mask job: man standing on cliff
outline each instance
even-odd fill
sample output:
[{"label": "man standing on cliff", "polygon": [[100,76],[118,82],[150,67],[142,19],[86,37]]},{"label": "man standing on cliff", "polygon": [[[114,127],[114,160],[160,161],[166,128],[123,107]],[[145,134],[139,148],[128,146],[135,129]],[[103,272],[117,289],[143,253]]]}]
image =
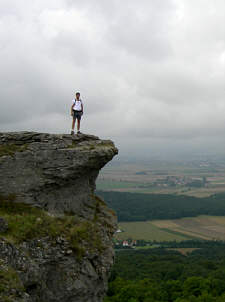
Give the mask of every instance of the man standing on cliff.
[{"label": "man standing on cliff", "polygon": [[80,129],[81,117],[83,114],[83,103],[81,99],[80,98],[80,93],[78,92],[77,91],[75,99],[73,99],[71,109],[71,115],[73,118],[72,124],[71,135],[75,134],[74,133],[74,129],[76,120],[77,120],[77,134],[81,134]]}]

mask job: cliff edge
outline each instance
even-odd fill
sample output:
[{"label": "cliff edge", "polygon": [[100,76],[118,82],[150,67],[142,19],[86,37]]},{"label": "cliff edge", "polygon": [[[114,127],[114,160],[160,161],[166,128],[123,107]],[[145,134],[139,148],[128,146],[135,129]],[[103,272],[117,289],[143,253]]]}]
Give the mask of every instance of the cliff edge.
[{"label": "cliff edge", "polygon": [[75,136],[28,132],[12,132],[10,133],[0,133],[0,301],[53,302],[101,302],[107,289],[107,280],[114,256],[112,245],[112,237],[116,228],[116,218],[114,212],[108,208],[104,202],[94,194],[95,186],[95,181],[101,168],[119,152],[110,140],[100,140],[97,136],[85,135]]}]

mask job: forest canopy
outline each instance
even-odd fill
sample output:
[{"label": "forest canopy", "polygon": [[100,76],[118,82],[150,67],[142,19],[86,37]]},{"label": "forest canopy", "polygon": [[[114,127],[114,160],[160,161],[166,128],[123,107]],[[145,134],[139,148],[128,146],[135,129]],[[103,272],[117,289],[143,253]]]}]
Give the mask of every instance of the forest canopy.
[{"label": "forest canopy", "polygon": [[224,281],[225,275],[225,246],[212,247],[210,248],[196,250],[187,256],[184,256],[177,252],[164,249],[151,249],[135,251],[131,250],[122,251],[117,253],[116,261],[112,273],[107,297],[105,298],[105,302],[157,302],[161,301],[166,302],[225,302],[225,285]]},{"label": "forest canopy", "polygon": [[98,195],[104,198],[110,208],[115,209],[119,222],[126,221],[126,222],[133,221],[143,221],[157,219],[175,219],[185,217],[194,217],[200,215],[210,215],[221,216],[225,215],[225,194],[216,194],[209,197],[200,198],[191,196],[170,194],[151,194],[135,193],[106,191],[97,191]]}]

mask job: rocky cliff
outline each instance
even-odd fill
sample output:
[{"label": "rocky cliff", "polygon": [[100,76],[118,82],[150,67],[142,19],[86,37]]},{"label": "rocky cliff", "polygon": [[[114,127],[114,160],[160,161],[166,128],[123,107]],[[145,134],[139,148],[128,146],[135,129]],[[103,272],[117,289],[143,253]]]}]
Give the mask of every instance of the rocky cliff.
[{"label": "rocky cliff", "polygon": [[66,135],[56,135],[28,132],[18,133],[0,133],[0,301],[55,302],[101,302],[107,288],[107,279],[113,259],[112,237],[116,227],[116,217],[112,210],[108,209],[104,202],[94,194],[95,186],[95,181],[101,168],[118,152],[113,143],[108,140],[101,140],[95,136],[85,135],[74,136]]}]

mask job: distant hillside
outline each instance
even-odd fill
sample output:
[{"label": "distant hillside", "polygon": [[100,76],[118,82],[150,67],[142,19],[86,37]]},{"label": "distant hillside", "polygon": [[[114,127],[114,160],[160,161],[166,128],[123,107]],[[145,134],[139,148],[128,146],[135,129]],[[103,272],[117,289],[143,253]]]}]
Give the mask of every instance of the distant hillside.
[{"label": "distant hillside", "polygon": [[109,192],[97,191],[97,194],[102,197],[107,201],[108,206],[115,210],[118,217],[118,221],[143,221],[157,219],[173,219],[185,217],[192,217],[200,215],[212,215],[221,216],[225,215],[225,194],[218,194],[203,198],[199,198],[190,196],[180,195],[156,194],[129,193],[127,192]]}]

